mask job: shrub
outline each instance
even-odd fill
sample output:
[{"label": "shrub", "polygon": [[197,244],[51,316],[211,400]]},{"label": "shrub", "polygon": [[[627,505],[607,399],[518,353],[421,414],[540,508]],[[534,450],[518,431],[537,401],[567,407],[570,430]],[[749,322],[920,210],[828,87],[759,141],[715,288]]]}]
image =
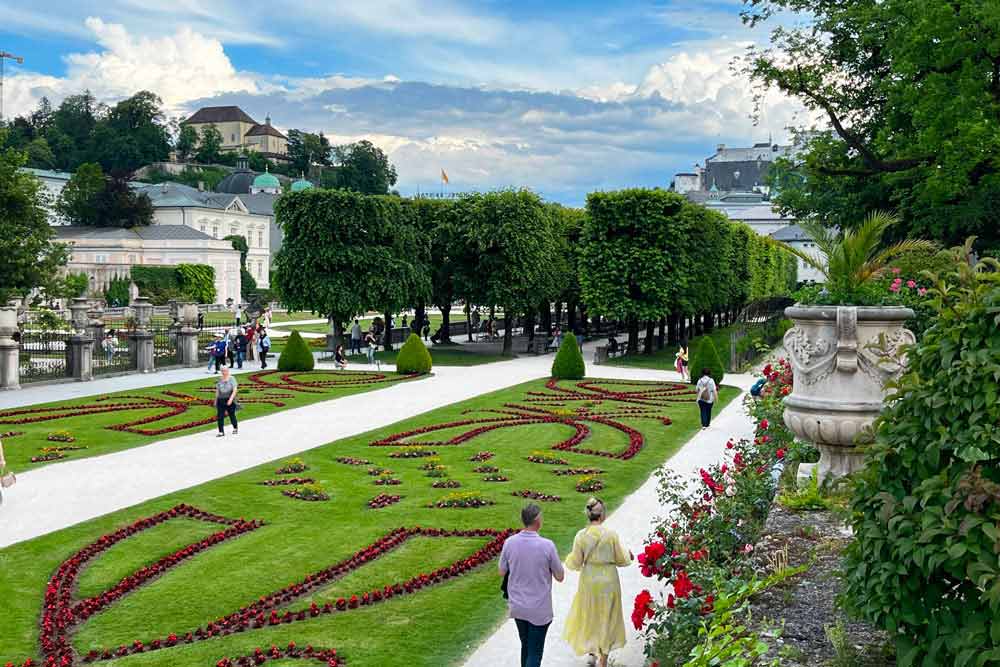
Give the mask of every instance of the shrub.
[{"label": "shrub", "polygon": [[866,465],[853,484],[852,523],[855,539],[847,551],[845,600],[859,613],[895,637],[900,665],[994,665],[1000,657],[1000,632],[996,631],[1000,608],[1000,567],[997,560],[1000,537],[1000,444],[996,436],[1000,413],[996,382],[1000,344],[996,315],[1000,307],[1000,264],[988,259],[975,268],[968,264],[971,244],[956,253],[954,273],[937,281],[928,294],[939,316],[909,353],[909,371],[894,384],[897,392],[875,427],[875,441],[867,452]]},{"label": "shrub", "polygon": [[566,333],[552,363],[551,374],[553,378],[573,380],[582,379],[585,375],[585,365],[577,339],[573,333]]},{"label": "shrub", "polygon": [[414,334],[410,334],[403,347],[399,350],[396,361],[396,371],[402,373],[416,373],[420,374],[430,372],[432,365],[432,358],[430,353],[420,338]]},{"label": "shrub", "polygon": [[130,280],[117,278],[110,281],[107,289],[105,290],[104,297],[108,307],[119,307],[128,306],[130,299]]},{"label": "shrub", "polygon": [[315,361],[311,351],[298,331],[292,331],[278,360],[278,371],[309,371],[313,369]]},{"label": "shrub", "polygon": [[725,372],[725,367],[717,348],[711,336],[705,336],[697,341],[697,345],[692,345],[690,360],[691,378],[692,383],[696,383],[701,376],[702,369],[708,368],[711,375],[717,384],[721,385]]}]

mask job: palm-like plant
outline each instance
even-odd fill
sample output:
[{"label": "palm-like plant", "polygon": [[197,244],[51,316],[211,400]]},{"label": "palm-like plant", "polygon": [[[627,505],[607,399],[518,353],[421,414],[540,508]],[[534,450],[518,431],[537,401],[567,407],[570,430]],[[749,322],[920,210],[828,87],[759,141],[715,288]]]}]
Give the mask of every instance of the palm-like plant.
[{"label": "palm-like plant", "polygon": [[937,245],[930,241],[915,239],[904,240],[887,247],[881,248],[882,238],[887,229],[899,221],[896,215],[882,211],[873,211],[854,229],[832,231],[813,219],[798,223],[815,243],[820,254],[813,254],[783,243],[784,248],[823,274],[826,279],[827,290],[849,303],[858,297],[863,286],[884,271],[892,259],[907,252],[937,250]]}]

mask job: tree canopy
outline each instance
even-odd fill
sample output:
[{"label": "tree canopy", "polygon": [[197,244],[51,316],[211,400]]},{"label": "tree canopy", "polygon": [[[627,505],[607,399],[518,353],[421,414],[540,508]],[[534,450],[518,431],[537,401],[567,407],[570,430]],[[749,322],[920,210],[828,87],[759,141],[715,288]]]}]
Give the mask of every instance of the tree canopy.
[{"label": "tree canopy", "polygon": [[387,194],[397,181],[397,171],[383,151],[369,141],[363,140],[355,143],[338,146],[333,149],[336,167],[336,187],[366,194]]},{"label": "tree canopy", "polygon": [[800,27],[787,27],[788,21],[773,30],[770,48],[752,50],[745,69],[758,82],[785,92],[825,119],[831,130],[801,135],[804,152],[779,164],[775,179],[778,206],[791,215],[817,218],[832,226],[851,226],[873,209],[897,211],[903,222],[893,231],[895,238],[922,237],[953,245],[974,234],[988,247],[1000,245],[1000,157],[1000,42],[996,37],[1000,8],[995,3],[962,3],[949,0],[853,0],[844,3],[825,0],[745,0],[744,20],[755,25],[780,12],[798,12],[810,19]]},{"label": "tree canopy", "polygon": [[[67,263],[69,251],[65,245],[53,242],[54,231],[49,224],[43,187],[40,181],[32,175],[20,170],[27,160],[25,153],[10,149],[0,152],[0,258],[0,303],[17,296],[24,296],[35,288],[57,287],[59,269]],[[0,130],[0,143],[3,143],[5,131]]]},{"label": "tree canopy", "polygon": [[56,202],[56,210],[72,224],[78,225],[128,228],[152,224],[154,212],[152,202],[145,193],[137,193],[124,178],[107,178],[98,164],[84,163],[70,179]]}]

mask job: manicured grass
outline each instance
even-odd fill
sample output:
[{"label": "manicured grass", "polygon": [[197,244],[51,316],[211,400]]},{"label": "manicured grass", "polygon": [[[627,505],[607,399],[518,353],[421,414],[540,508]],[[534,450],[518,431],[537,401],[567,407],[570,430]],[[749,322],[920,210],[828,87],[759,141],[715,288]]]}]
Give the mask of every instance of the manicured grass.
[{"label": "manicured grass", "polygon": [[[273,328],[277,328],[283,330],[297,330],[300,332],[318,333],[325,334],[329,332],[329,325],[325,323],[308,324],[285,326],[278,324],[274,321]],[[431,333],[435,332],[441,323],[441,318],[440,314],[431,314],[429,318],[431,325]],[[367,330],[373,318],[366,318],[358,320],[363,330]],[[449,321],[453,323],[466,321],[464,315],[456,318],[453,314]],[[395,318],[396,326],[400,326],[402,322],[401,318]]]},{"label": "manicured grass", "polygon": [[[212,401],[216,376],[207,376],[203,379],[142,389],[0,411],[0,427],[8,465],[17,472],[59,461],[31,463],[31,458],[42,455],[46,447],[82,447],[86,449],[64,451],[67,460],[109,453],[169,438],[214,428],[212,424],[191,424],[216,417]],[[259,375],[261,382],[254,382],[255,373],[236,375],[240,390],[238,396],[243,407],[238,414],[240,421],[282,410],[383,387],[398,381],[410,381],[406,377],[392,372],[374,373],[361,368],[348,371],[319,371],[289,374],[294,382],[335,381],[341,385],[314,387],[287,383],[281,379],[284,375],[273,370],[277,360],[273,357],[266,374]],[[118,430],[109,427],[138,421],[150,417],[150,423],[135,425],[135,429],[148,431],[190,425],[167,433],[140,433]],[[69,443],[49,441],[47,436],[57,431],[68,431],[75,440]],[[127,406],[144,405],[149,407],[100,412],[101,408],[111,404]],[[15,422],[51,414],[58,418],[21,424]],[[152,421],[157,415],[168,415],[163,419]],[[172,410],[184,411],[170,416]]]},{"label": "manicured grass", "polygon": [[[433,363],[439,366],[473,366],[511,360],[513,357],[505,357],[501,355],[477,353],[468,351],[459,346],[435,346],[428,343],[428,348],[431,354]],[[402,344],[391,351],[380,350],[376,354],[376,358],[385,363],[395,363],[397,353]],[[364,353],[360,355],[353,355],[348,358],[359,366],[350,366],[350,368],[367,367],[367,359]]]},{"label": "manicured grass", "polygon": [[626,367],[637,367],[668,371],[674,370],[675,356],[678,349],[674,346],[670,346],[654,353],[650,355],[643,354],[640,348],[640,352],[636,354],[612,358],[607,361],[607,365]]},{"label": "manicured grass", "polygon": [[[458,445],[430,445],[462,491],[477,491],[497,504],[477,509],[432,509],[425,506],[450,492],[436,489],[421,468],[428,458],[398,459],[388,455],[418,442],[442,442],[479,426],[472,424],[400,438],[398,446],[377,447],[370,444],[413,429],[467,420],[496,418],[505,404],[522,405],[557,419],[570,419],[591,429],[577,447],[619,453],[629,447],[629,436],[605,423],[610,419],[642,433],[642,449],[628,461],[572,451],[552,452],[573,466],[604,469],[602,497],[612,509],[699,428],[691,387],[673,385],[674,396],[619,402],[563,380],[558,386],[587,395],[556,393],[539,380],[429,412],[390,427],[309,450],[300,456],[310,468],[298,475],[316,479],[333,498],[326,502],[304,502],[283,497],[281,489],[258,484],[277,477],[274,462],[135,506],[80,525],[0,550],[0,599],[6,600],[0,644],[0,663],[38,656],[39,621],[46,582],[66,559],[102,535],[183,502],[225,517],[263,520],[264,526],[200,551],[77,625],[70,641],[79,653],[159,638],[190,632],[342,560],[397,528],[418,526],[445,529],[507,529],[516,525],[523,499],[510,495],[513,490],[529,489],[562,496],[563,501],[543,503],[546,534],[565,555],[583,522],[582,507],[589,494],[575,491],[575,477],[553,475],[561,466],[526,462],[534,450],[547,450],[578,432],[567,423],[534,423],[485,431]],[[241,656],[260,646],[295,644],[337,648],[351,667],[438,667],[458,664],[506,613],[494,559],[471,571],[378,604],[277,624],[101,662],[115,666],[211,666],[224,656]],[[278,615],[360,593],[431,571],[465,557],[487,542],[487,537],[414,537],[395,550],[276,608]],[[139,563],[150,564],[206,534],[203,522],[178,517],[116,544],[82,571],[80,585],[84,594],[110,588]],[[366,466],[345,465],[335,458],[356,457],[393,470],[401,486],[375,486]],[[469,457],[482,450],[496,453],[486,464],[497,466],[510,482],[485,483]],[[381,492],[403,495],[403,501],[380,510],[367,509],[367,500]],[[599,380],[594,387],[621,392],[649,391],[650,385]],[[720,407],[738,395],[737,389],[723,387]],[[645,416],[622,414],[628,408],[650,410]],[[629,544],[636,553],[643,545]]]}]

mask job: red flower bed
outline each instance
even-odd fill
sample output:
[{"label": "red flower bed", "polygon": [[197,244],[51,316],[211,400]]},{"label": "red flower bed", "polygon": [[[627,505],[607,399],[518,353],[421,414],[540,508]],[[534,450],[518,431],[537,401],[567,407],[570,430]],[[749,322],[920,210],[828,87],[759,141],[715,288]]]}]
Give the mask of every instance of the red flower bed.
[{"label": "red flower bed", "polygon": [[0,439],[13,437],[22,435],[25,433],[22,431],[8,431],[6,432],[0,433]]},{"label": "red flower bed", "polygon": [[506,482],[510,479],[503,475],[499,474],[491,474],[483,477],[481,481],[488,482]]},{"label": "red flower bed", "polygon": [[554,465],[569,465],[569,462],[564,459],[547,455],[531,455],[525,458],[530,462],[539,464]]},{"label": "red flower bed", "polygon": [[597,475],[605,472],[604,470],[593,468],[571,468],[569,469],[561,469],[552,471],[554,475],[561,476]]},{"label": "red flower bed", "polygon": [[390,486],[399,485],[403,483],[400,479],[389,477],[380,477],[374,481],[374,485],[385,486]]},{"label": "red flower bed", "polygon": [[449,480],[442,480],[436,481],[432,484],[432,488],[457,488],[461,487],[461,483],[455,480]]},{"label": "red flower bed", "polygon": [[371,465],[371,461],[364,459],[355,458],[351,457],[338,457],[336,461],[343,464],[356,466],[367,465]]},{"label": "red flower bed", "polygon": [[292,463],[276,469],[275,473],[280,475],[301,473],[309,469],[309,468],[305,463]]},{"label": "red flower bed", "polygon": [[485,465],[474,468],[473,472],[480,473],[495,473],[499,472],[499,468],[495,466],[491,465]]},{"label": "red flower bed", "polygon": [[304,501],[316,502],[317,501],[326,501],[330,499],[329,495],[323,492],[309,489],[293,489],[289,490],[282,490],[282,494],[288,497]]},{"label": "red flower bed", "polygon": [[343,657],[338,655],[336,649],[327,649],[315,648],[309,645],[302,649],[297,648],[293,641],[285,648],[279,648],[273,644],[269,649],[256,648],[253,653],[235,658],[225,657],[216,662],[216,667],[250,667],[263,664],[272,660],[300,660],[310,662],[317,662],[330,667],[340,667],[346,664]]},{"label": "red flower bed", "polygon": [[402,496],[396,495],[391,495],[382,493],[374,497],[368,502],[368,506],[373,509],[380,509],[396,503],[401,500]]},{"label": "red flower bed", "polygon": [[448,495],[437,501],[428,504],[427,507],[443,509],[450,508],[476,508],[494,505],[495,503],[475,492],[461,493],[456,492]]},{"label": "red flower bed", "polygon": [[483,462],[492,458],[496,455],[494,452],[485,451],[481,451],[469,458],[469,462]]},{"label": "red flower bed", "polygon": [[553,495],[531,490],[521,490],[512,492],[513,496],[538,500],[545,502],[559,502],[563,499],[557,495]]},{"label": "red flower bed", "polygon": [[272,487],[277,486],[290,486],[316,483],[314,478],[294,477],[292,478],[288,478],[259,481],[259,484]]},{"label": "red flower bed", "polygon": [[578,492],[585,493],[597,492],[604,488],[604,484],[602,480],[595,478],[585,478],[576,484],[575,488]]},{"label": "red flower bed", "polygon": [[374,467],[367,470],[367,474],[371,476],[391,475],[394,472],[388,468]]},{"label": "red flower bed", "polygon": [[56,452],[50,452],[48,453],[43,453],[43,454],[31,457],[30,461],[33,463],[54,461],[63,459],[68,457],[64,454]]}]

